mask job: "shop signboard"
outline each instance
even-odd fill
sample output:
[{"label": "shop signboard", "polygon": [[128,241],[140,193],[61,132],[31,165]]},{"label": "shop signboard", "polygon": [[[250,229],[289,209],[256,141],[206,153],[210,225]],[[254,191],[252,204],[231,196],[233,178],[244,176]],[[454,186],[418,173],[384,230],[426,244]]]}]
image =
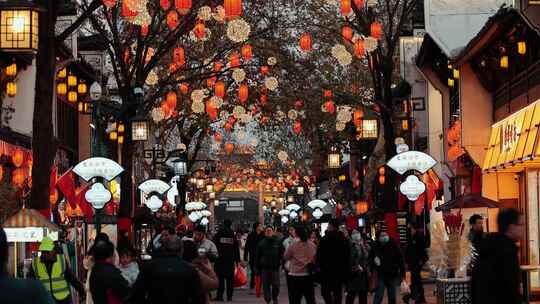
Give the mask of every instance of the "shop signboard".
[{"label": "shop signboard", "polygon": [[44,228],[34,227],[26,227],[24,228],[4,228],[7,238],[7,242],[39,242],[43,239],[44,235]]}]

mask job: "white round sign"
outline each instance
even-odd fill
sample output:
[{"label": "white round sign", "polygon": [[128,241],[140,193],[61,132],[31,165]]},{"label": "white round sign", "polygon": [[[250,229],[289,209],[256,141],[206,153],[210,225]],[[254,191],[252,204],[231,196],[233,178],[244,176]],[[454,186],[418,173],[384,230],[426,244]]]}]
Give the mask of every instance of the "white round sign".
[{"label": "white round sign", "polygon": [[109,190],[105,188],[103,184],[99,183],[95,183],[91,186],[90,190],[85,193],[85,199],[91,204],[94,209],[102,209],[105,205],[105,204],[111,200],[112,196],[112,195]]},{"label": "white round sign", "polygon": [[409,151],[409,146],[405,144],[398,144],[396,148],[396,150],[397,154],[398,154]]},{"label": "white round sign", "polygon": [[152,195],[146,202],[147,207],[153,212],[155,212],[159,210],[163,205],[163,201],[156,196],[157,195]]},{"label": "white round sign", "polygon": [[425,184],[419,180],[417,176],[413,175],[409,175],[406,179],[400,186],[400,192],[404,195],[411,201],[416,201],[419,197],[421,194],[425,192],[426,188]]},{"label": "white round sign", "polygon": [[96,82],[94,82],[90,87],[89,91],[91,100],[95,101],[100,99],[102,95],[102,89],[100,84]]}]

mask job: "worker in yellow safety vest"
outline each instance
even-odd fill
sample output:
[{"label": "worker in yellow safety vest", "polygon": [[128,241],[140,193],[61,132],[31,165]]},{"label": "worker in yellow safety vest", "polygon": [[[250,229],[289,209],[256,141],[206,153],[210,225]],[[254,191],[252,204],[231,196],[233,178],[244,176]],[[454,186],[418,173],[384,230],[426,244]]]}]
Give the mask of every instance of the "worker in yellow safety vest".
[{"label": "worker in yellow safety vest", "polygon": [[39,250],[41,252],[41,256],[37,256],[33,259],[31,275],[32,276],[39,280],[50,293],[57,304],[67,304],[71,303],[70,284],[76,289],[80,296],[85,296],[85,290],[82,284],[76,277],[66,263],[64,256],[56,251],[54,242],[48,237],[44,237],[40,245]]}]

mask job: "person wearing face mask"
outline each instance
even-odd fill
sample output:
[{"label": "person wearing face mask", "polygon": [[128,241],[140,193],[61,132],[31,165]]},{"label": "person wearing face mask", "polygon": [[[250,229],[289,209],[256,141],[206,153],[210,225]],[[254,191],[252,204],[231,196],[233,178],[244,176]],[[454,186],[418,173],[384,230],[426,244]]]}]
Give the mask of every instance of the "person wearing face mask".
[{"label": "person wearing face mask", "polygon": [[280,290],[280,271],[279,271],[282,261],[284,250],[282,242],[275,235],[272,227],[269,226],[265,228],[265,237],[258,244],[256,252],[256,259],[255,263],[256,271],[261,277],[264,299],[267,304],[274,303],[272,304],[277,304]]},{"label": "person wearing face mask", "polygon": [[388,304],[396,304],[396,289],[400,282],[405,277],[405,269],[403,257],[400,250],[395,241],[391,240],[389,236],[386,232],[381,232],[376,243],[375,244],[372,252],[371,261],[377,273],[378,282],[375,291],[373,303],[376,304],[381,304],[384,296],[385,289],[387,290],[388,296]]}]

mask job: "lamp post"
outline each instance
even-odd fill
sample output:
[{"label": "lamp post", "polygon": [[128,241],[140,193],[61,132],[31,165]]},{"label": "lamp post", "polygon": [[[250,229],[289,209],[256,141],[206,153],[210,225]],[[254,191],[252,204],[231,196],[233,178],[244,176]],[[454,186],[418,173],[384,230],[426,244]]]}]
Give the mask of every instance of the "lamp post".
[{"label": "lamp post", "polygon": [[0,49],[7,52],[25,52],[36,53],[38,49],[39,23],[39,8],[29,1],[23,2],[20,1],[14,2],[7,1],[0,3]]}]

